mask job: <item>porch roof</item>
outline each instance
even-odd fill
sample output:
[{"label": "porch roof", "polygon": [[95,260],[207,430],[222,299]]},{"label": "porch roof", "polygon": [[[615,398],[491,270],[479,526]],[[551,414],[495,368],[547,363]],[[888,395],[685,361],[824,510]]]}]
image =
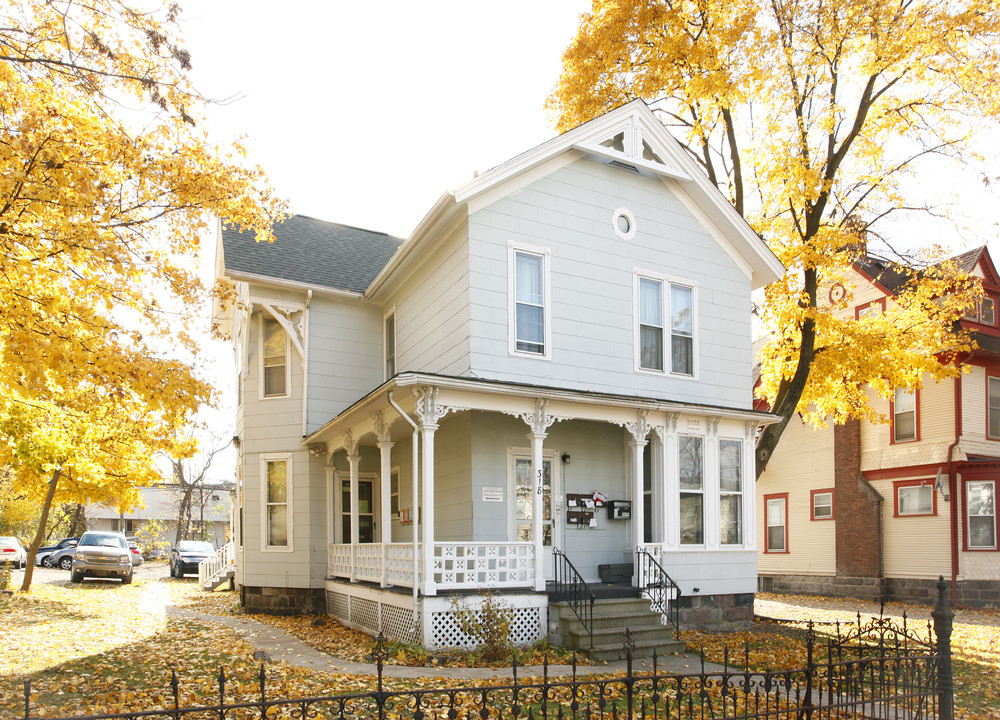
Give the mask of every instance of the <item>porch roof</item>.
[{"label": "porch roof", "polygon": [[[678,402],[662,398],[577,390],[531,384],[413,372],[404,372],[383,383],[303,439],[303,445],[327,444],[330,450],[343,446],[343,433],[350,430],[356,440],[374,431],[377,420],[383,411],[391,414],[383,421],[390,426],[400,417],[390,402],[390,396],[408,415],[416,411],[421,388],[429,387],[438,390],[436,404],[443,409],[442,415],[451,412],[478,410],[519,416],[534,412],[536,400],[547,400],[547,414],[561,420],[588,420],[622,425],[635,420],[637,412],[706,416],[769,425],[780,421],[779,416],[767,412],[707,404]],[[406,422],[400,434],[408,434],[411,430]]]}]

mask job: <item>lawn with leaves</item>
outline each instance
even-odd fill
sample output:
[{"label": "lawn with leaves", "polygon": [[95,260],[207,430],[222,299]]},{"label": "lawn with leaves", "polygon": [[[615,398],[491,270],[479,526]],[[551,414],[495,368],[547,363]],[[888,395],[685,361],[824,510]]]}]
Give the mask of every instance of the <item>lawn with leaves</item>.
[{"label": "lawn with leaves", "polygon": [[[24,717],[24,680],[31,680],[31,716],[42,717],[121,712],[172,706],[171,671],[176,671],[180,682],[180,704],[212,704],[218,700],[217,676],[222,666],[228,679],[226,701],[256,700],[260,665],[253,657],[254,649],[226,627],[165,616],[163,609],[170,597],[183,598],[196,592],[196,584],[190,582],[136,579],[130,587],[114,583],[89,582],[78,586],[67,583],[34,586],[29,594],[0,595],[0,616],[4,619],[0,638],[0,720]],[[275,662],[266,666],[268,694],[272,697],[294,697],[351,693],[374,688],[374,676],[326,673]],[[385,681],[388,688],[438,687],[449,683],[438,678]]]},{"label": "lawn with leaves", "polygon": [[[338,658],[361,663],[370,662],[372,639],[370,635],[348,628],[329,616],[274,616],[255,614],[246,616],[256,621],[276,627],[320,651]],[[481,662],[476,654],[458,651],[431,654],[416,644],[392,643],[389,648],[388,664],[413,666],[466,667],[507,667],[511,659],[496,663]],[[175,604],[210,614],[243,615],[236,593],[218,593],[184,592],[180,585],[175,592]],[[570,664],[574,656],[573,651],[547,646],[544,642],[516,650],[518,665],[541,665],[547,657],[550,664]],[[591,665],[595,663],[582,655],[576,655],[578,665]]]},{"label": "lawn with leaves", "polygon": [[[815,630],[819,636],[831,631],[830,622],[855,623],[860,615],[862,622],[879,614],[879,605],[853,600],[759,593],[756,597],[755,610],[758,615],[792,621],[779,627],[762,623],[751,632],[720,634],[685,632],[683,637],[690,652],[704,651],[706,660],[722,663],[727,646],[730,664],[743,668],[747,648],[750,669],[774,671],[806,667],[806,647],[802,633],[789,633],[781,628],[792,627],[804,632],[809,621],[816,623]],[[952,637],[952,645],[956,716],[965,720],[1000,720],[1000,611],[984,610],[958,610],[956,614]],[[885,606],[885,616],[901,621],[905,612],[908,626],[926,638],[932,607],[924,605],[890,603]],[[822,641],[816,646],[823,652]]]}]

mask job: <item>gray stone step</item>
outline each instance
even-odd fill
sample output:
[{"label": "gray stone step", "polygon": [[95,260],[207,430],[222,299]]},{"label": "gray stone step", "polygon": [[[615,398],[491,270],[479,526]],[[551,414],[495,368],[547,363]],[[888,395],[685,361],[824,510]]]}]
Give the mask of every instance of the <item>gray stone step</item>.
[{"label": "gray stone step", "polygon": [[[680,653],[684,652],[684,644],[676,640],[665,642],[636,642],[632,657],[637,658],[652,657],[654,650],[658,656]],[[593,649],[584,648],[591,659],[601,661],[612,661],[625,659],[625,653],[621,643],[613,644],[608,643],[598,644],[595,636],[595,644]]]},{"label": "gray stone step", "polygon": [[[673,642],[675,638],[673,627],[669,626],[646,624],[647,618],[640,619],[643,624],[634,623],[629,628],[633,642]],[[600,628],[594,627],[594,643],[603,645],[616,642],[620,644],[624,642],[624,628]],[[589,644],[589,633],[578,622],[575,627],[570,629],[568,636],[575,639],[581,647],[585,643]],[[633,617],[633,621],[640,620]]]}]

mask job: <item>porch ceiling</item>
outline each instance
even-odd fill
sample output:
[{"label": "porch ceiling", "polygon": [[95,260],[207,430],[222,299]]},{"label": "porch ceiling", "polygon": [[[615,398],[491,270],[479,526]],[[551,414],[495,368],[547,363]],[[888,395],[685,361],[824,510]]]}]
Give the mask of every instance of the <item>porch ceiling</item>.
[{"label": "porch ceiling", "polygon": [[737,420],[766,426],[779,421],[778,415],[758,411],[709,405],[674,402],[662,399],[599,393],[504,382],[407,372],[399,375],[380,386],[302,440],[304,445],[325,444],[329,452],[345,446],[344,435],[348,430],[359,444],[373,444],[378,435],[377,425],[384,422],[393,441],[412,433],[412,426],[402,418],[390,402],[389,397],[408,415],[417,416],[421,395],[425,388],[437,389],[436,404],[444,413],[476,410],[520,416],[534,413],[537,400],[546,400],[546,414],[560,420],[587,420],[622,425],[635,422],[639,411],[647,411],[651,424],[658,424],[656,414],[662,417],[688,415]]}]

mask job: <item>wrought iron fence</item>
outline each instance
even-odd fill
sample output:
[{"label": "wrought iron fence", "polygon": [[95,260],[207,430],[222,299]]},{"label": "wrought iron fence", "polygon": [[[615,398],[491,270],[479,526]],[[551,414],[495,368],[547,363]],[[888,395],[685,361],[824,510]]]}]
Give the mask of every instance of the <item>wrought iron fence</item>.
[{"label": "wrought iron fence", "polygon": [[[633,666],[631,634],[625,630],[625,672],[580,678],[575,662],[568,677],[550,677],[547,663],[540,678],[523,680],[515,663],[511,681],[502,685],[386,690],[383,683],[387,646],[380,636],[374,649],[375,689],[351,694],[290,698],[270,698],[266,666],[260,667],[255,700],[237,701],[222,670],[217,679],[218,695],[209,704],[181,707],[181,684],[175,673],[171,681],[172,705],[165,708],[104,715],[74,716],[73,720],[139,720],[151,717],[166,720],[291,720],[401,719],[498,720],[505,718],[611,719],[696,720],[720,719],[831,720],[835,718],[930,719],[952,720],[950,673],[950,610],[942,591],[926,640],[910,627],[879,618],[840,628],[830,637],[818,639],[811,623],[805,632],[807,667],[767,673],[750,668],[748,647],[741,658],[730,658],[727,649],[722,670],[708,670],[702,657],[700,673],[666,674],[655,654],[648,670]],[[25,684],[23,718],[32,720],[29,680]]]}]

